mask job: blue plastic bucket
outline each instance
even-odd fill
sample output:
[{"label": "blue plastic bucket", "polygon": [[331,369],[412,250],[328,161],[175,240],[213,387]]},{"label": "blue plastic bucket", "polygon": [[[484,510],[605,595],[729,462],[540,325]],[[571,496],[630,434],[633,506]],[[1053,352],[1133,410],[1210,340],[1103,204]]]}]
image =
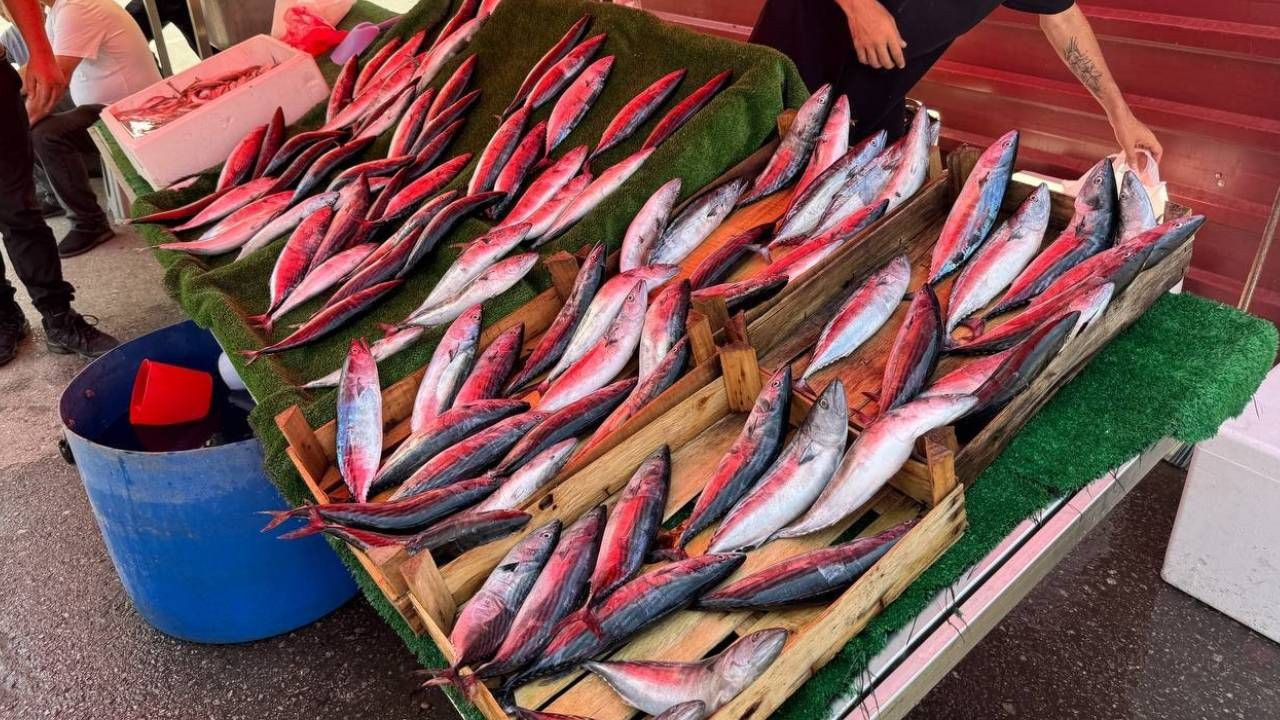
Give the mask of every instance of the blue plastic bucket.
[{"label": "blue plastic bucket", "polygon": [[87,366],[64,390],[60,406],[66,436],[106,546],[123,585],[143,619],[161,631],[184,640],[206,643],[231,643],[255,640],[283,633],[319,619],[352,598],[357,587],[330,547],[319,537],[284,542],[260,531],[266,520],[258,511],[285,508],[283,499],[264,474],[261,445],[253,438],[208,448],[171,452],[150,452],[108,446],[117,440],[122,419],[126,417],[133,378],[145,358],[215,373],[220,349],[211,335],[187,321],[128,342]]}]

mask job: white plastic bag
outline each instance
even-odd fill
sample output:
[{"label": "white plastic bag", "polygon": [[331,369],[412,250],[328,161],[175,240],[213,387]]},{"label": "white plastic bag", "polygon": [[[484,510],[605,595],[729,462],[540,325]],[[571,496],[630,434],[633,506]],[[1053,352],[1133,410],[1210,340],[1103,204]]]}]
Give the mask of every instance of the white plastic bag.
[{"label": "white plastic bag", "polygon": [[[1162,220],[1168,199],[1167,184],[1161,180],[1158,165],[1154,157],[1144,149],[1139,149],[1140,153],[1147,156],[1142,168],[1132,168],[1142,182],[1149,196],[1154,214],[1157,220]],[[1117,188],[1122,183],[1124,174],[1130,168],[1123,153],[1110,155],[1115,173]],[[1074,180],[1062,181],[1063,192],[1074,197],[1077,193],[1084,177]]]},{"label": "white plastic bag", "polygon": [[276,0],[273,15],[271,35],[278,39],[282,39],[286,31],[284,20],[285,13],[291,8],[302,7],[323,19],[331,25],[336,26],[346,15],[354,5],[356,0]]}]

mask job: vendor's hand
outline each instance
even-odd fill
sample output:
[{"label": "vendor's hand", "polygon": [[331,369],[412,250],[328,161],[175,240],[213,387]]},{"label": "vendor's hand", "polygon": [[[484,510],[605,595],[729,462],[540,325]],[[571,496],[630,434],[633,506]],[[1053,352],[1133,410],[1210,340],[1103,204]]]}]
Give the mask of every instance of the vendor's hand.
[{"label": "vendor's hand", "polygon": [[30,122],[34,123],[48,115],[67,89],[67,81],[55,57],[51,55],[45,56],[33,55],[25,68],[24,87],[26,98],[26,106]]},{"label": "vendor's hand", "polygon": [[1140,150],[1147,150],[1157,163],[1162,159],[1163,148],[1151,130],[1131,113],[1127,113],[1113,123],[1114,133],[1130,167],[1136,169],[1141,169],[1142,156]]},{"label": "vendor's hand", "polygon": [[876,0],[841,0],[840,4],[847,16],[851,35],[859,62],[878,69],[905,68],[905,62],[903,51],[907,44],[900,35],[893,16]]}]

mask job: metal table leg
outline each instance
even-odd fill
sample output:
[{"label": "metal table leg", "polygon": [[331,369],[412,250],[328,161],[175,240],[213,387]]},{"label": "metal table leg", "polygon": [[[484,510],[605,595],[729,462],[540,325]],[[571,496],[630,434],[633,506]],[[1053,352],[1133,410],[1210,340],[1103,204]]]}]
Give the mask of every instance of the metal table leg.
[{"label": "metal table leg", "polygon": [[159,16],[156,0],[144,0],[144,6],[147,14],[148,22],[151,27],[159,61],[162,76],[167,77],[173,75],[171,60],[163,34],[163,23]]}]

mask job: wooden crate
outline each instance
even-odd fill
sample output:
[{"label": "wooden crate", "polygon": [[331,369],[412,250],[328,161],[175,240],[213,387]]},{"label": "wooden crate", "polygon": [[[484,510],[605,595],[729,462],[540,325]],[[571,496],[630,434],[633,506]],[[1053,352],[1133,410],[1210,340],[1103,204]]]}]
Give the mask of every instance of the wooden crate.
[{"label": "wooden crate", "polygon": [[[750,325],[750,333],[761,355],[761,367],[771,371],[791,362],[797,378],[807,366],[814,345],[823,326],[856,285],[897,255],[906,253],[912,264],[912,291],[922,284],[927,273],[932,249],[954,199],[978,156],[976,148],[961,148],[948,157],[948,170],[900,208],[894,222],[873,227],[860,243],[842,248],[821,271],[788,289],[788,293]],[[1134,322],[1158,297],[1178,282],[1188,267],[1192,250],[1190,241],[1154,267],[1143,272],[1110,305],[1104,314],[1064,347],[1033,383],[997,414],[976,428],[966,424],[956,462],[960,481],[968,484],[999,455],[1025,423],[1110,340]],[[881,330],[852,355],[814,374],[809,384],[818,391],[833,378],[842,379],[851,410],[877,411],[873,398],[879,388],[888,351],[907,313],[905,301]],[[1072,216],[1072,197],[1053,192],[1050,227],[1044,243],[1052,241]],[[1013,211],[1035,187],[1015,181],[1006,194],[1001,219]],[[933,377],[937,378],[972,358],[944,355]],[[935,286],[945,312],[955,274]],[[1187,214],[1186,208],[1170,205],[1166,211],[1166,220]],[[989,323],[992,328],[1007,320],[1012,314]],[[857,429],[860,421],[851,413],[851,424]],[[811,398],[813,390],[801,390],[801,394]]]}]

